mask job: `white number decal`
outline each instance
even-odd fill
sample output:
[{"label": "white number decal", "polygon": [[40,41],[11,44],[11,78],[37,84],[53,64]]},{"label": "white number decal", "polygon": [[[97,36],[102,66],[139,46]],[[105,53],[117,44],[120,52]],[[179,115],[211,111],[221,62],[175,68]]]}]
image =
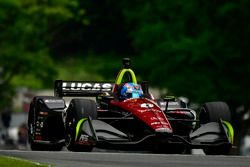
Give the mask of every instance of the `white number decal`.
[{"label": "white number decal", "polygon": [[143,103],[142,105],[141,103],[141,108],[153,108],[155,106],[153,104],[149,103]]}]

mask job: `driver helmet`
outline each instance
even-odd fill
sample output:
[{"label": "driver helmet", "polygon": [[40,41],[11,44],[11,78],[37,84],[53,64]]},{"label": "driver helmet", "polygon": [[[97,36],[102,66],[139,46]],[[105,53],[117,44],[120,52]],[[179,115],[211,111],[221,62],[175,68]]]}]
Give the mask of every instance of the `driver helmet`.
[{"label": "driver helmet", "polygon": [[137,84],[129,82],[130,83],[126,83],[122,86],[120,94],[122,99],[135,98],[140,98],[142,96],[143,92],[141,86]]}]

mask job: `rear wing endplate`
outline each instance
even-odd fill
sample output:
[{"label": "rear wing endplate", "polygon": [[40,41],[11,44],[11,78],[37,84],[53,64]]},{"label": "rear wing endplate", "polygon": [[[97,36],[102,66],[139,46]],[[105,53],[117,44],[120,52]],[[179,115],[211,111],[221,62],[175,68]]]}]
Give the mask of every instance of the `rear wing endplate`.
[{"label": "rear wing endplate", "polygon": [[108,82],[83,81],[69,81],[57,80],[55,81],[54,90],[54,96],[61,97],[67,97],[65,96],[71,97],[84,96],[88,97],[92,97],[97,96],[106,92],[108,93],[112,93],[112,90],[114,86],[114,83]]}]

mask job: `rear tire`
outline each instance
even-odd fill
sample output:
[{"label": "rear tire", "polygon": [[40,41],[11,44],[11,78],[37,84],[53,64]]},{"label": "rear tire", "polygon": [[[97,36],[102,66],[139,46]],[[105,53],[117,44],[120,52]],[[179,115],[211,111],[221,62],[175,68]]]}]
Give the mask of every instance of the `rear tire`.
[{"label": "rear tire", "polygon": [[[211,122],[217,122],[221,120],[226,121],[230,123],[232,122],[231,119],[231,114],[230,110],[228,106],[225,102],[207,102],[209,103],[205,103],[201,109],[199,119],[200,119],[200,123],[201,125],[204,124]],[[204,148],[203,150],[206,155],[227,155],[229,154],[231,149],[231,145],[229,144],[224,144],[226,145],[215,146]]]},{"label": "rear tire", "polygon": [[75,137],[76,133],[75,131],[78,121],[83,118],[87,118],[96,119],[97,117],[97,110],[95,101],[87,99],[72,99],[66,113],[65,128],[66,128],[65,137],[65,142],[66,146],[69,151],[79,151],[88,152],[92,151],[93,147],[93,145],[79,145],[75,144]]}]

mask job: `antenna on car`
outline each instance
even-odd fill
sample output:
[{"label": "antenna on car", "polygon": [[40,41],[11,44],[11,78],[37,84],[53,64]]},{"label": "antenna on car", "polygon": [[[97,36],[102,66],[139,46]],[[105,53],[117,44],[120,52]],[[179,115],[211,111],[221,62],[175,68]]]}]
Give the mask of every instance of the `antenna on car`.
[{"label": "antenna on car", "polygon": [[122,60],[123,68],[127,69],[130,68],[131,62],[130,58],[123,58]]}]

